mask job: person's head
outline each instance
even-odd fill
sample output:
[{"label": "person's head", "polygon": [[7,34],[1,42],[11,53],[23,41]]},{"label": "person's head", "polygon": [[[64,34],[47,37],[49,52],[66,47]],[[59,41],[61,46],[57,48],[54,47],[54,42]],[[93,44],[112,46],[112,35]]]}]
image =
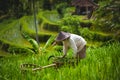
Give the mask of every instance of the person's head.
[{"label": "person's head", "polygon": [[58,43],[59,42],[63,41],[69,38],[70,37],[70,33],[64,32],[65,31],[60,31],[55,40],[54,44]]},{"label": "person's head", "polygon": [[56,42],[60,42],[65,40],[69,38],[70,37],[70,33],[65,32],[61,31],[60,31],[55,40]]}]

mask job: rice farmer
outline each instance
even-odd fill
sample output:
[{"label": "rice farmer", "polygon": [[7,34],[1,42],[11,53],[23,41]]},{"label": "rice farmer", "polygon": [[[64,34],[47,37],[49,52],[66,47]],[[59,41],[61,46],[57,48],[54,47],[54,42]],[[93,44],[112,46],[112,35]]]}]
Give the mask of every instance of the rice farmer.
[{"label": "rice farmer", "polygon": [[78,59],[82,59],[85,58],[86,54],[86,42],[84,38],[78,35],[74,34],[61,31],[57,36],[54,43],[52,44],[54,45],[59,42],[62,42],[63,44],[63,51],[64,55],[61,57],[64,58],[67,54],[67,52],[69,48],[72,48],[73,52],[73,57]]}]

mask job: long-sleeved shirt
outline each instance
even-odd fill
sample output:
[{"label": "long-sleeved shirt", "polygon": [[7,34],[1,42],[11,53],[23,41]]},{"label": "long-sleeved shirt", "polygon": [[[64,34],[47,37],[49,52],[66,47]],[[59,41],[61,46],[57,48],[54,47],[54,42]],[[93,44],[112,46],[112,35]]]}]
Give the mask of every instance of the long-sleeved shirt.
[{"label": "long-sleeved shirt", "polygon": [[73,50],[73,54],[75,57],[78,51],[79,53],[80,49],[81,51],[82,49],[86,44],[86,42],[84,38],[78,35],[74,34],[70,34],[70,38],[67,39],[63,41],[63,51],[64,55],[66,55],[69,47],[71,47]]}]

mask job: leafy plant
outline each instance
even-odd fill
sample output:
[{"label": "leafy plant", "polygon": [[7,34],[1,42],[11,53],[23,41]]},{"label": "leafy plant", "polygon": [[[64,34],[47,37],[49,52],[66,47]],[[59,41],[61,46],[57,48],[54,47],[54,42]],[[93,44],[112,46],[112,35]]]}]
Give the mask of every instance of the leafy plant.
[{"label": "leafy plant", "polygon": [[47,47],[51,46],[55,39],[55,36],[53,34],[47,41],[44,47],[44,49],[49,48]]},{"label": "leafy plant", "polygon": [[66,4],[68,3],[61,3],[57,5],[57,11],[61,17],[64,17],[65,10],[68,5]]},{"label": "leafy plant", "polygon": [[83,28],[85,29],[80,29],[80,35],[89,40],[93,40],[94,34],[94,33],[87,28]]},{"label": "leafy plant", "polygon": [[33,50],[36,54],[39,53],[39,45],[36,40],[32,39],[28,34],[24,33],[22,33],[22,35],[28,42],[29,40],[29,42],[32,46]]},{"label": "leafy plant", "polygon": [[26,53],[33,54],[35,52],[33,51],[32,50],[28,48],[24,48],[16,46],[11,46],[8,48],[8,52],[13,54],[17,54]]},{"label": "leafy plant", "polygon": [[120,5],[119,4],[119,0],[113,1],[115,0],[107,0],[103,1],[99,3],[100,5],[99,9],[97,10],[95,16],[96,14],[97,19],[96,22],[96,26],[100,27],[102,29],[100,30],[107,31],[110,32],[108,31],[113,31],[113,32],[120,29],[120,24],[119,26],[120,21],[119,14],[120,14],[119,9]]},{"label": "leafy plant", "polygon": [[65,30],[69,32],[79,34],[79,30],[78,29],[80,26],[80,19],[76,16],[68,16],[70,17],[66,17],[62,19],[60,25],[61,23],[61,30],[65,31],[63,30]]}]

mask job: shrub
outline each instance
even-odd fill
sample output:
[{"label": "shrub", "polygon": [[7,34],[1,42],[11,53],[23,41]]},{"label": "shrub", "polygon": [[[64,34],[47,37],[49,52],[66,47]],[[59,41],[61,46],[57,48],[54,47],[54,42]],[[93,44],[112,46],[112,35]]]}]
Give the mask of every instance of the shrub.
[{"label": "shrub", "polygon": [[110,40],[113,39],[113,36],[111,35],[101,33],[95,32],[90,31],[88,28],[83,28],[79,29],[81,31],[79,31],[81,36],[82,36],[88,40],[92,40],[105,42]]},{"label": "shrub", "polygon": [[81,28],[79,32],[80,32],[80,36],[81,35],[85,38],[89,40],[93,40],[93,35],[95,34],[88,29],[89,28]]},{"label": "shrub", "polygon": [[[80,26],[80,21],[78,17],[76,16],[71,16],[63,18],[60,24],[61,26],[61,30],[65,31],[68,31],[72,33],[79,34],[79,30],[78,29]],[[65,29],[66,30],[64,30],[64,29]]]},{"label": "shrub", "polygon": [[63,31],[68,32],[66,31],[71,31],[71,29],[67,26],[62,26],[61,29]]},{"label": "shrub", "polygon": [[57,5],[57,11],[61,17],[64,17],[65,9],[68,5],[66,4],[68,3],[61,3]]},{"label": "shrub", "polygon": [[97,21],[97,25],[99,23],[102,30],[104,31],[108,31],[108,32],[112,31],[116,31],[116,30],[120,29],[120,24],[119,26],[120,20],[119,16],[120,12],[119,14],[119,8],[120,6],[118,2],[120,1],[116,0],[117,1],[110,0],[106,0],[102,1],[98,4],[100,5],[97,11],[96,10],[96,14],[95,14],[97,18],[96,17]]},{"label": "shrub", "polygon": [[86,27],[90,28],[92,26],[92,22],[88,21],[84,22],[86,21],[80,21],[80,26],[82,27]]}]

